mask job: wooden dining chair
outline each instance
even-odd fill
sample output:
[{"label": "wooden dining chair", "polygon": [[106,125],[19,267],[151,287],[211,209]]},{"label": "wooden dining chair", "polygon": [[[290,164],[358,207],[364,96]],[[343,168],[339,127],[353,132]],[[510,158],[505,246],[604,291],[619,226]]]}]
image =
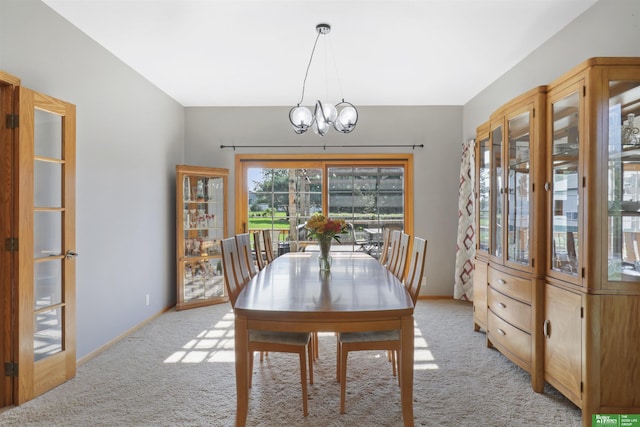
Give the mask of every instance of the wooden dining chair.
[{"label": "wooden dining chair", "polygon": [[265,261],[263,257],[263,253],[260,235],[263,234],[259,231],[254,231],[253,234],[254,245],[254,249],[256,260],[257,267],[260,272],[265,266]]},{"label": "wooden dining chair", "polygon": [[252,253],[249,233],[242,233],[235,236],[237,246],[239,253],[240,263],[244,279],[248,280],[257,274],[256,268]]},{"label": "wooden dining chair", "polygon": [[[275,352],[294,353],[299,354],[304,416],[308,415],[307,366],[308,360],[309,384],[313,384],[313,368],[312,364],[313,352],[311,342],[311,333],[305,333],[256,330],[249,330],[249,340],[248,344],[249,358],[249,372],[248,389],[252,384],[253,360],[253,352]],[[242,275],[239,270],[241,267],[238,261],[241,256],[234,237],[222,239],[222,253],[225,284],[231,305],[234,310],[237,298],[247,281],[243,282]]]},{"label": "wooden dining chair", "polygon": [[[397,370],[402,368],[397,365],[400,348],[400,330],[387,330],[384,331],[350,332],[338,334],[338,350],[337,377],[341,385],[340,408],[340,413],[345,414],[346,377],[348,353],[353,351],[384,350],[393,352],[393,374],[398,376],[399,384],[401,376],[397,374]],[[414,308],[418,297],[424,273],[426,255],[427,241],[416,237],[413,243],[413,247],[410,253],[411,263],[405,286],[412,299]]]},{"label": "wooden dining chair", "polygon": [[396,261],[394,266],[392,270],[393,274],[399,279],[397,280],[403,281],[406,268],[407,258],[407,254],[410,242],[410,236],[406,233],[401,233],[396,257]]},{"label": "wooden dining chair", "polygon": [[272,237],[272,231],[269,229],[263,229],[263,237],[265,256],[267,263],[273,262],[275,257],[273,248]]},{"label": "wooden dining chair", "polygon": [[389,249],[391,230],[388,228],[384,228],[382,238],[382,245],[379,256],[379,260],[380,264],[385,265],[389,256]]}]

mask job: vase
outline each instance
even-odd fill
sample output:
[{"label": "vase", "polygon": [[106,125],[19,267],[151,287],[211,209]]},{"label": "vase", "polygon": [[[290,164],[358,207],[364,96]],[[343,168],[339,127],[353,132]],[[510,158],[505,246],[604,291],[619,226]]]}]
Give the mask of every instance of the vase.
[{"label": "vase", "polygon": [[331,239],[319,239],[318,241],[320,249],[320,254],[318,259],[320,270],[330,270],[332,260],[330,254],[331,243]]}]

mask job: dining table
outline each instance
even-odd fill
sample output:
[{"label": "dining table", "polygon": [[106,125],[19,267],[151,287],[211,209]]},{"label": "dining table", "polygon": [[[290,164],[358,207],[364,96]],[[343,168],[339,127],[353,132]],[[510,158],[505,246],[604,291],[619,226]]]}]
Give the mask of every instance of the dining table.
[{"label": "dining table", "polygon": [[332,261],[330,270],[321,270],[318,261],[318,253],[308,252],[291,252],[278,257],[250,280],[239,294],[235,304],[235,348],[237,403],[236,426],[244,426],[247,420],[249,405],[249,363],[248,330],[261,330],[303,332],[345,332],[399,330],[401,345],[399,356],[400,393],[402,408],[402,418],[405,426],[413,426],[414,307],[411,297],[402,283],[373,257],[361,252],[341,252],[331,253]]}]

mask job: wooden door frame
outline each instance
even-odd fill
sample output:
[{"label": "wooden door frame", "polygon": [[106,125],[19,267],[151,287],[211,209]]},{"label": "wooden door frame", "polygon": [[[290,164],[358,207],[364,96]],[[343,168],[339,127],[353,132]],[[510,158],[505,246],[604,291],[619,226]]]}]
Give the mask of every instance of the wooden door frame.
[{"label": "wooden door frame", "polygon": [[[12,126],[8,126],[7,116],[15,114],[15,93],[20,84],[20,79],[0,70],[0,118],[2,122],[0,129],[0,174],[2,185],[0,185],[0,233],[1,237],[0,258],[0,289],[0,354],[2,358],[3,370],[6,365],[17,361],[15,327],[15,303],[16,287],[15,274],[18,258],[14,250],[7,250],[7,239],[17,237],[15,231],[16,206],[14,199],[16,148],[16,131]],[[15,376],[6,376],[4,372],[0,372],[0,408],[14,403],[18,385]]]}]

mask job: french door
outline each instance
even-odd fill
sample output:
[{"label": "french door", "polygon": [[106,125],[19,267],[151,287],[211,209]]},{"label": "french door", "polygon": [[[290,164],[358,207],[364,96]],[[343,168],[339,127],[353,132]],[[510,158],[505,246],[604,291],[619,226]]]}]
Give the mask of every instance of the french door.
[{"label": "french door", "polygon": [[[10,197],[2,200],[2,213],[11,213],[10,235],[3,235],[5,242],[5,252],[11,254],[10,269],[2,271],[3,294],[10,295],[11,304],[2,306],[2,343],[5,372],[2,402],[6,404],[21,404],[74,377],[76,369],[75,318],[75,202],[75,106],[71,104],[20,86],[15,86],[13,92],[13,113],[8,114],[4,134],[13,133],[12,154],[4,155],[3,174],[11,177]],[[4,90],[3,98],[10,93]]]}]

